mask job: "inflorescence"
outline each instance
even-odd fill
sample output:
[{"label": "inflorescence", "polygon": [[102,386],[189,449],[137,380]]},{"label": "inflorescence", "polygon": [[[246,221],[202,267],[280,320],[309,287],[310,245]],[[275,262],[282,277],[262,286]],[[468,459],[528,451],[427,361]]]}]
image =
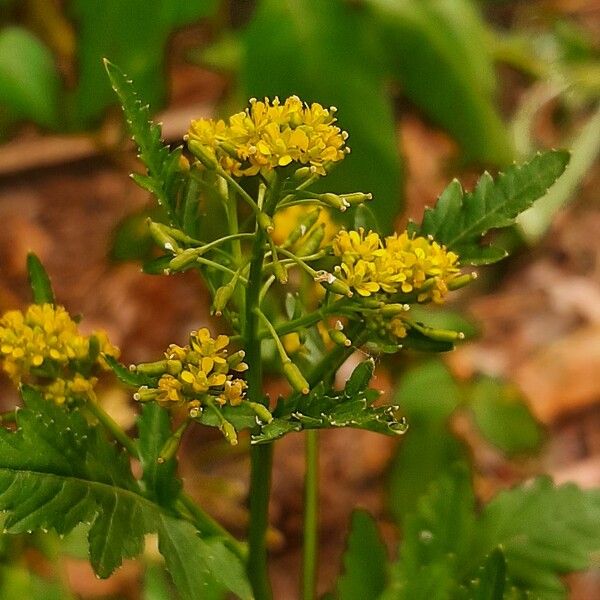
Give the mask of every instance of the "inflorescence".
[{"label": "inflorescence", "polygon": [[208,329],[204,328],[190,334],[189,343],[182,347],[172,343],[165,353],[165,361],[141,364],[133,368],[140,373],[156,377],[156,384],[141,387],[135,395],[135,399],[141,401],[153,400],[166,407],[185,406],[193,418],[199,416],[204,406],[214,402],[220,406],[227,404],[234,406],[240,405],[245,396],[246,382],[237,376],[249,367],[243,360],[245,352],[239,351],[228,356],[229,337],[220,335],[213,339]]},{"label": "inflorescence", "polygon": [[344,145],[348,135],[335,125],[335,107],[328,109],[317,103],[305,104],[296,96],[288,97],[282,105],[277,97],[272,102],[267,98],[263,101],[251,99],[249,108],[230,117],[227,124],[224,120],[200,119],[192,122],[188,136],[188,145],[193,154],[200,145],[200,153],[209,152],[211,156],[225,171],[236,176],[249,176],[267,172],[277,167],[284,167],[294,162],[308,166],[313,174],[326,175],[325,164],[342,160],[349,149]]},{"label": "inflorescence", "polygon": [[85,336],[80,333],[77,324],[70,316],[64,307],[50,304],[35,304],[29,306],[26,311],[12,310],[5,313],[0,320],[0,353],[2,368],[16,385],[25,384],[33,385],[42,390],[46,398],[60,404],[75,398],[91,398],[97,379],[91,375],[97,366],[103,369],[107,367],[102,354],[118,357],[119,351],[109,341],[105,332],[101,331],[95,332],[90,336]]}]

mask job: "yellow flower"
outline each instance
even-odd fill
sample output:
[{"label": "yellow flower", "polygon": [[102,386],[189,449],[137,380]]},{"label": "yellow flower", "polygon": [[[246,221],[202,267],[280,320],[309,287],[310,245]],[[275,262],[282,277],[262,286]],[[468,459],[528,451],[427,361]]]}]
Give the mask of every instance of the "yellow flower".
[{"label": "yellow flower", "polygon": [[189,343],[183,347],[173,344],[169,346],[165,354],[168,362],[166,367],[160,363],[151,363],[153,368],[157,365],[170,371],[161,375],[155,388],[142,387],[134,397],[140,400],[155,400],[163,406],[185,405],[191,415],[197,416],[206,402],[212,400],[222,405],[229,402],[233,406],[241,404],[246,388],[245,382],[233,375],[247,370],[248,365],[243,362],[244,352],[240,351],[228,356],[227,350],[229,343],[229,337],[222,335],[212,338],[208,329],[204,328],[190,334]]},{"label": "yellow flower", "polygon": [[335,125],[334,108],[326,109],[318,103],[305,104],[296,96],[288,97],[282,105],[277,97],[272,102],[267,98],[263,101],[251,99],[249,108],[230,117],[228,122],[203,119],[192,121],[188,135],[188,141],[202,145],[204,153],[208,152],[226,171],[236,176],[248,176],[267,172],[278,167],[284,167],[294,162],[309,166],[314,174],[326,175],[325,164],[342,160],[349,150],[345,145],[347,134]]},{"label": "yellow flower", "polygon": [[340,260],[340,264],[336,268],[336,275],[362,296],[367,296],[381,291],[389,294],[418,292],[417,301],[422,302],[431,300],[437,303],[443,303],[448,290],[447,283],[459,273],[458,256],[433,240],[423,237],[412,237],[406,232],[386,237],[383,241],[376,233],[359,231],[340,232],[333,242],[333,252]]},{"label": "yellow flower", "polygon": [[95,366],[107,368],[102,353],[117,357],[119,352],[109,341],[105,332],[100,331],[86,337],[80,333],[77,325],[63,307],[50,304],[29,305],[25,312],[14,310],[6,312],[0,320],[0,360],[2,368],[17,386],[22,383],[34,385],[44,392],[44,396],[62,405],[70,397],[78,396],[89,397],[96,382],[95,377],[84,377],[76,371],[78,362],[90,361],[90,344],[93,336],[101,353],[95,360]]}]

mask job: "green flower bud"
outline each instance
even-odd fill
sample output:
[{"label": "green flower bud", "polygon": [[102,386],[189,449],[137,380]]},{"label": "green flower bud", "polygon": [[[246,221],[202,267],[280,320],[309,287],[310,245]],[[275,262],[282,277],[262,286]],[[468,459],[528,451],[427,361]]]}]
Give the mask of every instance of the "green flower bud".
[{"label": "green flower bud", "polygon": [[218,167],[218,163],[213,153],[207,148],[201,144],[197,140],[188,140],[188,147],[192,153],[207,169],[212,170],[216,170]]},{"label": "green flower bud", "polygon": [[306,239],[296,250],[296,255],[300,257],[304,256],[308,256],[318,251],[325,235],[325,224],[320,224],[320,225],[312,229]]},{"label": "green flower bud", "polygon": [[283,372],[286,378],[294,390],[302,394],[306,395],[310,392],[310,387],[308,383],[297,366],[289,358],[288,361],[283,363]]},{"label": "green flower bud", "polygon": [[176,241],[167,233],[161,224],[154,222],[149,219],[148,222],[149,231],[151,236],[157,244],[166,250],[174,253],[179,251],[180,248]]}]

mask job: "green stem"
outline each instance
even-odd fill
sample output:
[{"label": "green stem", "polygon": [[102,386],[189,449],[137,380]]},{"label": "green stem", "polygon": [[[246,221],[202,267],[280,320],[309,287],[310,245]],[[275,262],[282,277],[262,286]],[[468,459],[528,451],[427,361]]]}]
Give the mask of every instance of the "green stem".
[{"label": "green stem", "polygon": [[85,406],[93,415],[127,451],[132,457],[137,458],[139,455],[137,446],[135,443],[118,424],[97,402],[94,397],[87,402]]},{"label": "green stem", "polygon": [[[313,600],[316,596],[316,577],[318,553],[318,502],[319,488],[318,483],[319,467],[318,430],[307,430],[305,441],[305,459],[306,463],[305,472],[304,505],[305,505],[303,530],[304,534],[303,546],[302,593],[303,600]],[[328,381],[356,348],[364,342],[366,335],[361,324],[356,324],[349,333],[355,338],[355,345],[349,348],[343,347],[338,347],[315,366],[307,378],[312,388],[319,381]]]},{"label": "green stem", "polygon": [[[248,536],[248,549],[247,574],[253,589],[256,600],[270,600],[272,596],[267,567],[267,557],[266,534],[268,526],[268,509],[271,480],[272,454],[272,444],[251,446],[251,467],[249,504],[250,514],[250,522]],[[265,237],[263,230],[257,226],[252,252],[246,297],[244,332],[246,361],[249,366],[247,373],[248,401],[265,404],[262,389],[261,343],[258,334],[258,316],[255,310],[258,306],[261,284]]]},{"label": "green stem", "polygon": [[307,430],[305,440],[305,477],[304,500],[304,520],[302,594],[303,600],[314,600],[316,593],[317,560],[318,550],[318,529],[319,465],[318,430]]}]

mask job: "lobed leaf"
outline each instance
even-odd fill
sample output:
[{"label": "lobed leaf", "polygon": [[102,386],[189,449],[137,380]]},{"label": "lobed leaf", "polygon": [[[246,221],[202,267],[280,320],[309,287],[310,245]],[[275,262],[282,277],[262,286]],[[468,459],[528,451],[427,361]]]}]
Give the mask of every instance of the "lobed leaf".
[{"label": "lobed leaf", "polygon": [[[54,529],[60,534],[68,533],[81,523],[91,523],[88,536],[90,560],[97,574],[107,578],[126,558],[138,555],[143,548],[145,534],[158,532],[159,546],[181,595],[186,600],[197,600],[199,590],[228,589],[243,599],[251,598],[241,561],[230,552],[219,537],[201,539],[192,525],[173,516],[145,493],[131,473],[128,456],[106,440],[100,428],[90,426],[79,410],[68,411],[44,400],[36,390],[25,387],[22,392],[25,408],[17,412],[17,429],[14,433],[0,428],[0,509],[7,512],[5,526],[8,533],[20,533],[37,529]],[[187,576],[193,577],[194,587],[188,585]],[[158,481],[156,477],[146,477],[146,482]]]},{"label": "lobed leaf", "polygon": [[285,403],[281,402],[274,412],[275,418],[269,423],[261,425],[259,432],[252,435],[252,444],[269,442],[279,438],[288,433],[308,429],[352,427],[390,435],[400,435],[406,431],[407,427],[404,417],[398,417],[398,407],[393,405],[381,406],[371,406],[379,396],[379,391],[366,387],[373,373],[373,364],[370,360],[362,363],[356,368],[342,392],[326,392],[322,384],[317,386],[307,395],[298,395]]},{"label": "lobed leaf", "polygon": [[105,59],[104,64],[113,88],[121,103],[130,133],[139,150],[139,155],[147,170],[147,176],[135,175],[134,179],[140,186],[154,194],[160,204],[167,212],[173,221],[176,208],[176,200],[174,196],[174,187],[177,182],[179,163],[182,149],[179,147],[172,151],[162,142],[160,125],[151,122],[149,105],[145,105],[139,100],[132,81],[115,65]]},{"label": "lobed leaf", "polygon": [[487,172],[481,177],[473,191],[465,193],[458,181],[452,182],[440,196],[434,208],[426,209],[421,226],[411,225],[411,231],[420,235],[430,235],[451,250],[459,254],[462,264],[489,264],[501,259],[507,254],[503,250],[490,246],[480,246],[481,239],[489,230],[507,227],[514,223],[516,217],[544,195],[553,183],[562,175],[569,161],[569,154],[565,151],[549,151],[536,155],[530,162],[511,166],[494,180]]}]

